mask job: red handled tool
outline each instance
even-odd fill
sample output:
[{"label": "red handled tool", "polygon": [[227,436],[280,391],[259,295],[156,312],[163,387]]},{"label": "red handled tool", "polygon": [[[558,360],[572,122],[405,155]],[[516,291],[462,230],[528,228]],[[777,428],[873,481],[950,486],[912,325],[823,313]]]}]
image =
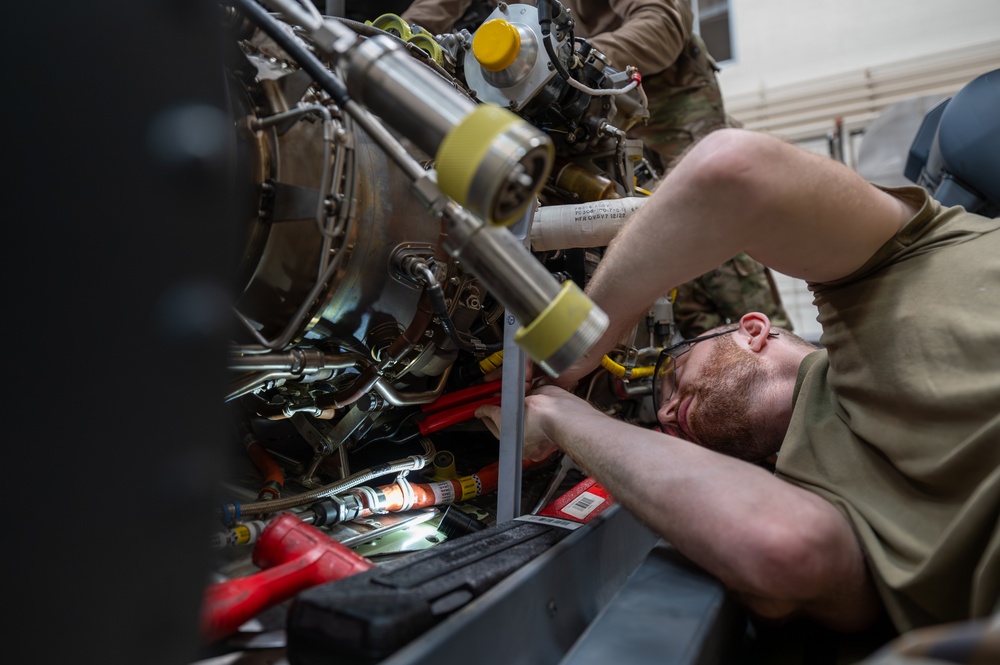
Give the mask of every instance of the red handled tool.
[{"label": "red handled tool", "polygon": [[421,410],[427,415],[416,424],[422,435],[427,435],[455,424],[474,418],[476,410],[482,405],[500,405],[500,396],[496,394],[501,390],[501,381],[497,380],[444,394],[433,401],[422,406]]},{"label": "red handled tool", "polygon": [[253,552],[253,563],[265,570],[251,575],[211,585],[206,591],[201,612],[201,628],[204,639],[210,643],[232,634],[244,623],[265,609],[290,598],[304,589],[365,571],[375,566],[367,559],[362,557],[314,527],[302,521],[290,513],[282,513],[268,524],[260,535]]},{"label": "red handled tool", "polygon": [[[402,421],[393,433],[376,439],[391,439],[398,443],[408,440],[420,435],[425,436],[451,426],[474,418],[476,410],[482,405],[500,405],[501,380],[496,380],[442,395],[432,402],[422,405],[420,411],[413,414]],[[411,418],[421,415],[421,419],[414,422]]]},{"label": "red handled tool", "polygon": [[495,396],[501,391],[501,380],[496,380],[441,395],[432,402],[422,405],[421,410],[426,413],[434,413],[464,404],[474,400]]}]

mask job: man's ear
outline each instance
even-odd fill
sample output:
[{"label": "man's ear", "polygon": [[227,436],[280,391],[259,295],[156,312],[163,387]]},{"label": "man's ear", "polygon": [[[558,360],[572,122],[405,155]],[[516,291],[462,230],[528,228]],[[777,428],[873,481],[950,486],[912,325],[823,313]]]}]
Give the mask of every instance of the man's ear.
[{"label": "man's ear", "polygon": [[759,352],[763,350],[768,342],[771,329],[771,323],[769,319],[765,314],[758,312],[751,312],[743,316],[740,320],[740,331],[748,337],[748,347],[755,352]]}]

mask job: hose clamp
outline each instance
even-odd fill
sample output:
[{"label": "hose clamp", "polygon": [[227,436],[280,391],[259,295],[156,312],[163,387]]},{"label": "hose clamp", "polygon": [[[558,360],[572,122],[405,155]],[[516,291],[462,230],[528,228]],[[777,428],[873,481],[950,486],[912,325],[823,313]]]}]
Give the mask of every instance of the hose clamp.
[{"label": "hose clamp", "polygon": [[411,509],[415,502],[415,495],[412,487],[406,477],[407,472],[403,472],[397,477],[396,484],[400,487],[403,497],[402,504],[399,511],[406,511]]},{"label": "hose clamp", "polygon": [[384,508],[384,504],[379,499],[378,493],[372,488],[367,486],[362,486],[354,489],[353,493],[360,496],[362,501],[373,514],[384,514],[387,512]]},{"label": "hose clamp", "polygon": [[399,475],[404,476],[408,471],[413,471],[422,469],[428,464],[428,460],[425,456],[412,455],[404,459],[412,462],[412,468],[408,469]]}]

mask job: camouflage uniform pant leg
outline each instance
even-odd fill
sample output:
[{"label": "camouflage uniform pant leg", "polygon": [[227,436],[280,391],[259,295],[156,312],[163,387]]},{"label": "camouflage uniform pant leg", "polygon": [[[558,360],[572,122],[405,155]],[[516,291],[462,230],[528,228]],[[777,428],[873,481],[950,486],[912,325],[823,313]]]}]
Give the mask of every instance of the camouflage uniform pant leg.
[{"label": "camouflage uniform pant leg", "polygon": [[681,335],[685,338],[695,337],[714,327],[736,322],[747,312],[756,311],[766,314],[773,325],[791,330],[792,324],[781,302],[767,268],[747,255],[741,253],[718,268],[678,287],[677,295],[673,308],[675,321]]},{"label": "camouflage uniform pant leg", "polygon": [[679,57],[675,67],[677,71],[654,76],[644,81],[643,88],[647,96],[647,104],[650,115],[646,123],[633,129],[631,134],[643,140],[645,147],[652,152],[662,174],[671,167],[672,163],[695,142],[715,130],[729,126],[729,118],[725,113],[721,90],[716,77],[717,67],[698,36],[694,35],[689,45]]},{"label": "camouflage uniform pant leg", "polygon": [[634,136],[641,139],[648,150],[652,152],[661,174],[669,170],[676,159],[699,139],[713,131],[728,126],[726,114],[723,109],[720,90],[713,77],[711,83],[688,90],[671,92],[666,99],[658,100],[656,93],[648,94],[649,99],[650,117],[647,124],[632,130]]}]

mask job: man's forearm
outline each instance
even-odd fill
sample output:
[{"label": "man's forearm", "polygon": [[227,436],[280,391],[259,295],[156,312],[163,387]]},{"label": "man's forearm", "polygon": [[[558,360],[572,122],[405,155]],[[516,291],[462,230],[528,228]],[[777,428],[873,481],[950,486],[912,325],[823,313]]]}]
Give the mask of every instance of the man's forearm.
[{"label": "man's forearm", "polygon": [[720,223],[724,219],[715,209],[719,192],[701,183],[698,165],[706,158],[690,152],[681,163],[659,186],[648,201],[630,217],[609,246],[586,290],[591,299],[608,314],[612,323],[592,351],[597,358],[611,349],[657,299],[674,287],[697,277],[723,263],[741,250],[744,240],[736,233],[723,228]]},{"label": "man's forearm", "polygon": [[876,189],[842,164],[807,152],[766,134],[732,129],[713,132],[695,145],[659,185],[648,202],[632,215],[610,245],[587,287],[588,296],[610,316],[613,325],[592,352],[605,354],[655,299],[676,286],[702,275],[742,251],[786,275],[820,283],[845,277],[865,263],[915,212],[907,204]]},{"label": "man's forearm", "polygon": [[[688,556],[738,591],[762,593],[766,591],[753,585],[747,553],[751,542],[764,531],[754,525],[766,513],[752,508],[761,485],[781,482],[762,470],[658,432],[642,429],[605,416],[595,410],[592,416],[575,414],[571,420],[555,413],[544,430],[561,450],[572,457],[584,471],[598,479],[621,503]],[[729,543],[742,542],[743,556],[734,559]]]},{"label": "man's forearm", "polygon": [[555,413],[543,415],[544,431],[587,472],[599,480],[616,499],[693,561],[717,577],[731,589],[757,601],[755,607],[806,610],[815,617],[841,628],[852,628],[871,619],[861,608],[876,607],[860,550],[846,521],[825,500],[780,480],[762,469],[672,437],[629,425],[597,413]]}]

